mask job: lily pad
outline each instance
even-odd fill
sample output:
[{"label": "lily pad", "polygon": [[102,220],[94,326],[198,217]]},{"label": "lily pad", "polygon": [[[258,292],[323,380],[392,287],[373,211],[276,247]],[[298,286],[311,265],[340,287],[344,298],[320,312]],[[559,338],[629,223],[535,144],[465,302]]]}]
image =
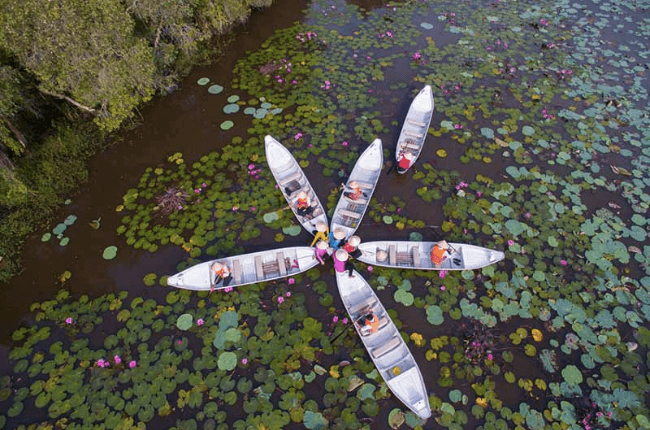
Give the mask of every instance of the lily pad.
[{"label": "lily pad", "polygon": [[180,330],[187,330],[191,327],[193,323],[193,319],[192,315],[186,313],[178,317],[176,324],[177,326]]},{"label": "lily pad", "polygon": [[207,85],[210,81],[210,79],[206,77],[205,77],[198,79],[197,84],[203,86]]},{"label": "lily pad", "polygon": [[219,369],[229,371],[233,370],[236,366],[237,362],[237,355],[233,352],[228,351],[221,353],[218,359],[218,365]]},{"label": "lily pad", "polygon": [[228,120],[221,123],[220,128],[223,130],[227,130],[231,129],[234,125],[234,122],[229,120]]},{"label": "lily pad", "polygon": [[115,246],[110,246],[106,248],[105,249],[103,253],[103,258],[107,260],[110,260],[116,257],[117,251],[117,247]]},{"label": "lily pad", "polygon": [[221,86],[217,84],[213,84],[215,85],[211,85],[208,89],[208,92],[211,94],[218,94],[222,92],[224,88]]}]

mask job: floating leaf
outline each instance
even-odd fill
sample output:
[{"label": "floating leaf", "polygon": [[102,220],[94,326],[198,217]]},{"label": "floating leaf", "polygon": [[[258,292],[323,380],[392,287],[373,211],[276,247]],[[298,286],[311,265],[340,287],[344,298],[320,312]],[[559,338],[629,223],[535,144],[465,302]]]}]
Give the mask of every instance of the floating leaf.
[{"label": "floating leaf", "polygon": [[263,215],[263,219],[266,223],[270,223],[278,219],[278,215],[277,211],[273,211],[275,212],[270,212]]},{"label": "floating leaf", "polygon": [[72,225],[76,222],[77,218],[77,216],[70,214],[64,221],[64,222],[67,226],[71,226]]},{"label": "floating leaf", "polygon": [[436,153],[440,158],[444,158],[448,155],[446,150],[444,149],[438,149],[436,152]]},{"label": "floating leaf", "polygon": [[389,225],[393,223],[393,218],[391,216],[387,215],[386,215],[382,217],[384,223]]},{"label": "floating leaf", "polygon": [[185,313],[178,317],[176,324],[179,329],[184,331],[190,329],[193,323],[193,319],[192,315]]},{"label": "floating leaf", "polygon": [[236,366],[237,360],[237,355],[233,352],[228,351],[220,354],[218,361],[218,365],[219,369],[229,371],[233,370]]},{"label": "floating leaf", "polygon": [[198,79],[197,84],[203,86],[207,85],[210,81],[210,79],[206,77],[205,77]]},{"label": "floating leaf", "polygon": [[221,123],[220,128],[223,130],[227,130],[231,129],[234,125],[233,121],[228,120]]},{"label": "floating leaf", "polygon": [[444,321],[443,313],[440,307],[436,305],[431,305],[426,310],[428,322],[433,325],[441,325]]},{"label": "floating leaf", "polygon": [[319,430],[324,429],[328,426],[329,422],[322,414],[318,412],[314,412],[310,410],[306,410],[303,418],[303,422],[306,428],[312,430]]},{"label": "floating leaf", "polygon": [[41,238],[41,241],[44,242],[46,242],[50,240],[52,235],[48,232],[49,233],[45,233]]},{"label": "floating leaf", "polygon": [[228,103],[236,103],[241,98],[237,95],[232,95],[227,98]]},{"label": "floating leaf", "polygon": [[117,247],[115,246],[110,246],[104,249],[103,256],[104,259],[109,260],[115,258],[117,253]]},{"label": "floating leaf", "polygon": [[232,114],[238,112],[240,109],[239,105],[235,104],[227,104],[223,109],[224,113],[228,114]]},{"label": "floating leaf", "polygon": [[211,94],[218,94],[222,92],[224,88],[216,83],[208,88],[208,92]]},{"label": "floating leaf", "polygon": [[580,384],[583,380],[583,375],[577,367],[573,365],[567,365],[561,372],[564,379],[569,385],[575,385]]},{"label": "floating leaf", "polygon": [[425,22],[424,22],[420,24],[421,27],[427,30],[433,29],[433,25],[429,23]]}]

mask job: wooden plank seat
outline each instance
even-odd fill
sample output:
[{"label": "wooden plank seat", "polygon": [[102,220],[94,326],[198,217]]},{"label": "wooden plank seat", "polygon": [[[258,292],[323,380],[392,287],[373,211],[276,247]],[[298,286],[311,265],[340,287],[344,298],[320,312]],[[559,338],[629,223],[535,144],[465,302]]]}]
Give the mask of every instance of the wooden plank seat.
[{"label": "wooden plank seat", "polygon": [[415,267],[420,267],[421,263],[420,258],[420,254],[419,247],[414,245],[411,249],[412,260]]},{"label": "wooden plank seat", "polygon": [[261,256],[259,256],[259,255],[255,257],[255,263],[256,273],[259,280],[265,279],[264,278],[264,271],[262,263]]},{"label": "wooden plank seat", "polygon": [[397,256],[396,249],[395,245],[390,245],[389,248],[389,264],[396,264],[397,260]]},{"label": "wooden plank seat", "polygon": [[365,300],[361,301],[357,303],[353,303],[350,307],[350,313],[351,317],[355,320],[363,316],[359,314],[363,311],[364,312],[373,308],[377,304],[377,300],[373,297],[370,297]]},{"label": "wooden plank seat", "polygon": [[358,219],[361,215],[362,214],[344,209],[342,209],[342,208],[338,210],[338,213],[343,216],[346,216],[351,218]]},{"label": "wooden plank seat", "polygon": [[425,135],[416,131],[408,130],[407,131],[406,129],[405,134],[411,136],[418,138],[422,138]]},{"label": "wooden plank seat", "polygon": [[364,199],[360,197],[356,199],[353,200],[346,196],[344,196],[345,200],[351,204],[356,204],[354,205],[361,204],[365,204],[369,201],[366,199]]},{"label": "wooden plank seat", "polygon": [[409,124],[415,125],[421,127],[425,127],[426,125],[425,123],[417,121],[413,119],[410,118],[407,120]]},{"label": "wooden plank seat", "polygon": [[398,347],[401,343],[402,339],[398,336],[394,336],[389,340],[381,346],[372,350],[371,354],[375,359],[380,357],[384,355],[394,349]]},{"label": "wooden plank seat", "polygon": [[412,255],[408,252],[397,252],[396,255],[396,260],[398,264],[410,264],[413,262],[412,257]]},{"label": "wooden plank seat", "polygon": [[287,273],[284,256],[283,252],[278,252],[276,255],[277,263],[280,274],[280,275],[285,276]]},{"label": "wooden plank seat", "polygon": [[358,185],[359,183],[360,188],[371,189],[375,188],[374,187],[374,185],[369,183],[362,182],[357,180]]},{"label": "wooden plank seat", "polygon": [[420,149],[420,145],[419,145],[412,143],[407,142],[403,142],[402,144],[402,148],[414,151],[416,151]]},{"label": "wooden plank seat", "polygon": [[299,170],[292,175],[286,178],[284,178],[280,181],[279,181],[281,186],[285,186],[285,185],[294,180],[299,180],[302,176],[302,174]]},{"label": "wooden plank seat", "polygon": [[238,259],[234,259],[236,260],[233,260],[233,275],[235,283],[241,283],[242,281],[242,270],[240,261]]}]

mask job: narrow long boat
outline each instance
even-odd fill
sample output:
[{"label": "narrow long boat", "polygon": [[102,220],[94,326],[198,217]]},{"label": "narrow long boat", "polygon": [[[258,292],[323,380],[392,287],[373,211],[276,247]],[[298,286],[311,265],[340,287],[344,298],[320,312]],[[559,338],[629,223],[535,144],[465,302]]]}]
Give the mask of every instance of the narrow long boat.
[{"label": "narrow long boat", "polygon": [[[371,287],[358,272],[354,271],[354,277],[350,278],[347,272],[337,273],[337,283],[340,295],[347,311],[362,341],[379,372],[391,390],[398,399],[422,419],[426,419],[431,416],[431,412],[426,387],[418,365],[396,327]],[[379,320],[379,327],[376,332],[371,333],[357,323],[358,319],[365,317],[371,311]]]},{"label": "narrow long boat", "polygon": [[[267,161],[271,171],[281,191],[288,203],[294,214],[303,227],[311,234],[315,234],[316,230],[316,224],[323,221],[327,226],[328,222],[326,212],[324,207],[321,203],[299,164],[288,150],[279,142],[271,136],[267,135],[265,138],[265,149]],[[311,201],[311,205],[314,209],[310,216],[302,216],[297,211],[297,206],[298,194],[302,191],[306,192]]]},{"label": "narrow long boat", "polygon": [[347,238],[354,234],[358,227],[362,218],[365,213],[377,183],[383,164],[383,151],[381,139],[375,139],[365,151],[361,154],[354,167],[346,184],[346,188],[349,188],[349,184],[353,181],[358,182],[363,193],[360,198],[353,200],[346,196],[345,192],[341,195],[334,212],[330,228],[330,232],[340,227],[345,233],[345,237]]},{"label": "narrow long boat", "polygon": [[[178,288],[201,291],[209,291],[213,289],[222,289],[228,287],[236,287],[249,284],[269,281],[299,274],[315,266],[319,263],[315,258],[313,249],[306,246],[300,247],[291,247],[252,253],[218,259],[198,264],[167,278],[167,284]],[[227,286],[222,281],[213,286],[214,276],[210,268],[215,261],[227,265],[231,272],[232,278]]]},{"label": "narrow long boat", "polygon": [[[410,106],[407,114],[397,142],[396,151],[397,172],[401,174],[405,173],[415,163],[421,152],[426,138],[432,115],[434,108],[434,101],[431,86],[426,85],[415,97]],[[400,168],[399,163],[405,153],[409,153],[413,156],[407,168]]]},{"label": "narrow long boat", "polygon": [[448,257],[444,259],[440,265],[434,265],[430,258],[432,247],[438,242],[389,241],[362,242],[358,247],[363,254],[357,259],[368,264],[395,268],[425,270],[454,270],[477,269],[498,262],[506,257],[503,252],[473,245],[457,243],[449,243],[451,252],[444,254]]}]

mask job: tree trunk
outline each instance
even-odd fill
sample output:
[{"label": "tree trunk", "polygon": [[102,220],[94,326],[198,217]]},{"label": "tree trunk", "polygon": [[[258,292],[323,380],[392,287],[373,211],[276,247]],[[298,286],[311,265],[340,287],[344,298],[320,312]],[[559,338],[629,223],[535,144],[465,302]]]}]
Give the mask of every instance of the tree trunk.
[{"label": "tree trunk", "polygon": [[73,99],[69,97],[51,92],[48,91],[41,88],[39,88],[40,91],[44,93],[52,96],[58,98],[63,99],[67,101],[81,109],[82,109],[88,112],[94,113],[96,110],[92,108],[83,105]]},{"label": "tree trunk", "polygon": [[15,127],[11,121],[7,118],[3,116],[0,116],[0,119],[5,123],[15,136],[16,138],[24,148],[27,148],[27,140],[17,127]]}]

